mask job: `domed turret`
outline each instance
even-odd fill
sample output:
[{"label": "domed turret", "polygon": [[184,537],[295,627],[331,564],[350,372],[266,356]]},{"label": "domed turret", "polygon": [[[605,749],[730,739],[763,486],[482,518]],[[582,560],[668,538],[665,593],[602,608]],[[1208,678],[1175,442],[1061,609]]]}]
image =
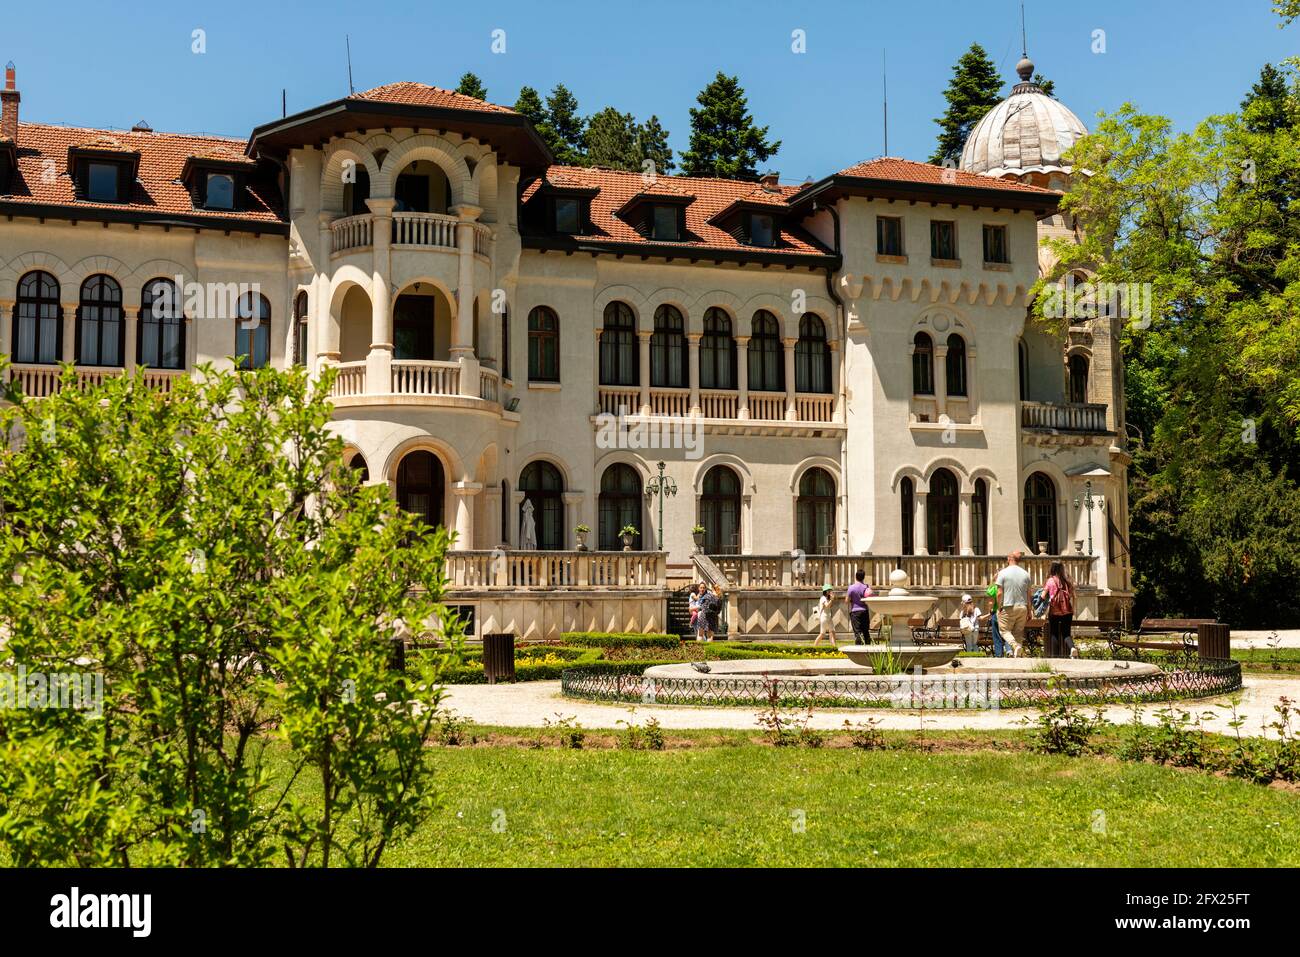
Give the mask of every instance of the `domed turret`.
[{"label": "domed turret", "polygon": [[1015,67],[1021,81],[1014,86],[1009,96],[989,111],[977,124],[967,140],[961,158],[960,169],[996,177],[1011,177],[1044,185],[1054,185],[1052,179],[1071,172],[1071,167],[1062,157],[1076,141],[1087,134],[1088,130],[1071,110],[1045,93],[1033,80],[1034,63],[1026,56]]}]

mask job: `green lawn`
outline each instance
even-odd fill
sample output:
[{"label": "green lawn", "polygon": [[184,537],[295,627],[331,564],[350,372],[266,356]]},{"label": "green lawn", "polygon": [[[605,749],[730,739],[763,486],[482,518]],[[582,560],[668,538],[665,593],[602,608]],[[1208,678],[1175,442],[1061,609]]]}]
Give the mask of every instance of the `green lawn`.
[{"label": "green lawn", "polygon": [[[735,739],[660,752],[483,746],[439,749],[436,753],[443,807],[420,831],[392,848],[385,865],[479,866],[484,865],[754,865],[1199,866],[1300,864],[1300,794],[1189,771],[1096,758],[1071,759],[995,750],[965,751],[778,749]],[[1105,812],[1104,834],[1093,830],[1094,811]]]}]

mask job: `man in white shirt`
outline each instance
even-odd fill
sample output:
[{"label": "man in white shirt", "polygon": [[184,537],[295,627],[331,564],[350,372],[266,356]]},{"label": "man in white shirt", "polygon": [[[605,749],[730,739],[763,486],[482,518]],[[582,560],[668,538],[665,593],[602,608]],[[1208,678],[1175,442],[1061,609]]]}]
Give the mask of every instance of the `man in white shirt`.
[{"label": "man in white shirt", "polygon": [[1029,617],[1028,611],[1030,588],[1030,575],[1019,565],[1023,552],[1015,551],[1007,556],[1007,565],[996,576],[995,583],[997,587],[998,627],[1004,639],[1010,639],[1013,650],[1013,657],[1024,657],[1023,647],[1025,627]]}]

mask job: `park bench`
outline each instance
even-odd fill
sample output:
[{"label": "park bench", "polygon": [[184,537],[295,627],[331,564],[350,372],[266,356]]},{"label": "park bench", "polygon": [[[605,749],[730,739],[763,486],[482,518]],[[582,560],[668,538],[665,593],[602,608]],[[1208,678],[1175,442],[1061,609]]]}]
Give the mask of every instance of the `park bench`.
[{"label": "park bench", "polygon": [[1219,624],[1213,619],[1170,619],[1144,618],[1134,636],[1124,637],[1121,631],[1105,634],[1113,655],[1118,656],[1121,651],[1131,651],[1136,658],[1142,650],[1164,651],[1182,654],[1189,657],[1197,653],[1197,626]]}]

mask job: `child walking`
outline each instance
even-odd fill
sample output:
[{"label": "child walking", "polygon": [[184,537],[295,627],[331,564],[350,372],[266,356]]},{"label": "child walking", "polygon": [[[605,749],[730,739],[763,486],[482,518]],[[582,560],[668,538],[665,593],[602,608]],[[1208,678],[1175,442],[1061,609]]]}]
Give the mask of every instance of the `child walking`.
[{"label": "child walking", "polygon": [[823,589],[819,600],[817,604],[815,613],[819,628],[817,636],[814,642],[814,646],[819,645],[824,634],[833,648],[837,645],[835,632],[833,626],[833,617],[832,606],[833,602],[831,586],[827,585]]}]

